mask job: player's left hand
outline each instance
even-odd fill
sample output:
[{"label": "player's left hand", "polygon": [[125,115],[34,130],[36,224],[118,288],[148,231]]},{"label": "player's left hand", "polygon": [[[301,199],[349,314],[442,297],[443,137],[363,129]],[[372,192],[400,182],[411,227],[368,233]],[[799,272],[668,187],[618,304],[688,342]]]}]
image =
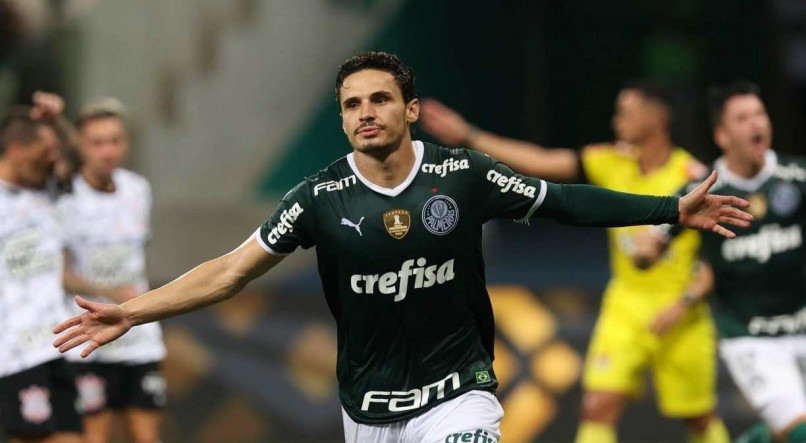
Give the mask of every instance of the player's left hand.
[{"label": "player's left hand", "polygon": [[57,94],[40,91],[36,91],[33,95],[32,99],[33,103],[30,113],[31,118],[38,120],[50,121],[54,120],[63,113],[65,105],[64,100]]},{"label": "player's left hand", "polygon": [[748,227],[753,219],[752,215],[736,207],[744,208],[749,206],[749,202],[741,198],[733,196],[712,195],[707,192],[717,180],[717,172],[713,171],[707,179],[692,191],[679,199],[680,224],[689,228],[713,232],[728,238],[733,238],[737,235],[720,224],[728,224],[743,228]]},{"label": "player's left hand", "polygon": [[650,326],[650,331],[659,336],[663,336],[676,326],[684,317],[688,311],[690,306],[683,301],[679,301],[660,312],[654,319]]}]

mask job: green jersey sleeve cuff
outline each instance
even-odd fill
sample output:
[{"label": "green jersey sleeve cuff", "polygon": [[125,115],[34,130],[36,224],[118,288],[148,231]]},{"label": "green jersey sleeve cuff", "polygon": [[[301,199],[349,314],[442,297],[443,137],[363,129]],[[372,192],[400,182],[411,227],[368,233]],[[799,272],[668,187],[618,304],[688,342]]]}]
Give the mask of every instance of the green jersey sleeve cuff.
[{"label": "green jersey sleeve cuff", "polygon": [[279,256],[283,257],[288,255],[292,252],[280,252],[273,249],[265,242],[261,235],[261,231],[262,227],[259,227],[254,233],[253,235],[257,242],[261,247],[263,249],[270,254],[275,256]]}]

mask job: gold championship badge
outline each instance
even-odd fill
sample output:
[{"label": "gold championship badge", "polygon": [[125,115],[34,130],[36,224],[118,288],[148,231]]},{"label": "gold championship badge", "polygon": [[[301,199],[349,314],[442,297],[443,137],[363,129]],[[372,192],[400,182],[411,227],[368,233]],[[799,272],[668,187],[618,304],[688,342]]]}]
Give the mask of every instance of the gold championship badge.
[{"label": "gold championship badge", "polygon": [[402,239],[409,231],[411,220],[410,212],[408,210],[400,209],[397,209],[388,211],[383,214],[383,222],[388,233],[395,239]]},{"label": "gold championship badge", "polygon": [[745,198],[750,204],[746,211],[753,215],[756,218],[762,218],[766,215],[768,206],[766,197],[762,194],[753,194]]}]

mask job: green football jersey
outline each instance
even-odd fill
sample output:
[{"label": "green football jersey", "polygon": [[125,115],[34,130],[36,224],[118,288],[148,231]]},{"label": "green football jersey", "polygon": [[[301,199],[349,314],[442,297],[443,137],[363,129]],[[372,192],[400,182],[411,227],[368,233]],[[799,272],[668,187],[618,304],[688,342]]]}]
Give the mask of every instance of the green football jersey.
[{"label": "green football jersey", "polygon": [[352,153],[303,181],[287,194],[269,220],[258,229],[256,237],[266,251],[279,256],[316,245],[319,272],[328,306],[337,323],[337,373],[341,403],[351,418],[359,423],[387,423],[409,418],[469,390],[495,390],[497,381],[492,368],[494,333],[493,310],[486,290],[481,241],[483,223],[495,217],[524,220],[534,215],[550,216],[574,224],[597,225],[619,223],[666,223],[677,219],[677,198],[638,197],[581,185],[555,185],[536,178],[521,176],[486,155],[462,149],[449,149],[414,141],[415,164],[405,181],[393,189],[376,186],[359,173]]},{"label": "green football jersey", "polygon": [[721,336],[727,338],[742,336],[774,336],[786,334],[803,334],[806,329],[806,249],[803,242],[803,232],[806,225],[806,206],[803,199],[806,194],[806,158],[778,156],[769,150],[763,170],[753,179],[743,179],[726,168],[723,158],[716,161],[715,167],[720,177],[712,192],[727,195],[733,195],[747,199],[750,203],[748,210],[755,218],[750,228],[736,228],[737,237],[731,240],[712,233],[703,233],[702,256],[713,267],[715,279],[714,315]]}]

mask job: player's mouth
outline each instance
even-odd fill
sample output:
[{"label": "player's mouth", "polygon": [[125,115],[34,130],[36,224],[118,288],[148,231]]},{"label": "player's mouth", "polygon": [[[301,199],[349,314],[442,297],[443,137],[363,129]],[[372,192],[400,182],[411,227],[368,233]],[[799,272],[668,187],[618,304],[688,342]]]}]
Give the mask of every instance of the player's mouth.
[{"label": "player's mouth", "polygon": [[366,126],[362,127],[357,130],[357,134],[358,134],[364,137],[374,137],[378,135],[384,129],[380,126],[376,126]]},{"label": "player's mouth", "polygon": [[758,133],[751,136],[751,144],[753,147],[758,149],[766,147],[767,143],[767,140],[762,133]]}]

